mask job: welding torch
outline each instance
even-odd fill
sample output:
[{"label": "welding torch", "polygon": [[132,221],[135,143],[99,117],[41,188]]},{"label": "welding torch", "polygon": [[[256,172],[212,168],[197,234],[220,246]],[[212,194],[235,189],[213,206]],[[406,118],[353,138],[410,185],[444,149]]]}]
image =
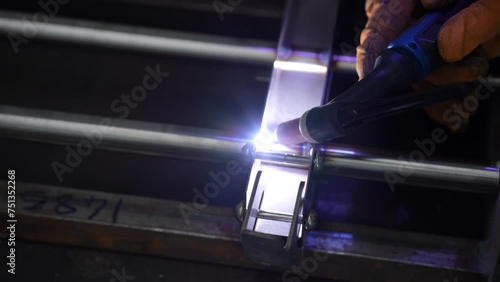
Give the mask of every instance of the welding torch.
[{"label": "welding torch", "polygon": [[321,143],[347,135],[368,122],[419,108],[468,93],[470,86],[465,84],[452,85],[428,90],[418,93],[391,98],[387,98],[388,95],[400,90],[407,88],[412,84],[425,78],[431,71],[445,63],[439,53],[437,43],[438,34],[441,27],[448,19],[470,5],[476,0],[459,0],[448,7],[435,12],[428,13],[391,43],[377,59],[373,70],[361,80],[326,104],[306,111],[300,118],[282,123],[276,128],[276,135],[278,142],[284,145],[292,145],[306,142],[315,143]]}]

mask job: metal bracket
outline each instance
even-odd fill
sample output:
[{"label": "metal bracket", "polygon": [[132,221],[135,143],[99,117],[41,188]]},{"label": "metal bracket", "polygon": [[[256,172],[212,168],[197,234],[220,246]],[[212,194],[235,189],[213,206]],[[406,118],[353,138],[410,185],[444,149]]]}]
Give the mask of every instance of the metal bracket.
[{"label": "metal bracket", "polygon": [[[303,207],[307,177],[307,171],[299,168],[287,168],[265,163],[260,160],[256,160],[253,165],[251,179],[249,185],[253,188],[248,204],[242,231],[242,238],[246,256],[253,260],[269,266],[274,265],[290,265],[294,254],[298,238],[302,236],[303,220]],[[282,197],[286,194],[292,197]],[[288,200],[294,197],[294,201]],[[271,187],[275,189],[265,189]]]}]

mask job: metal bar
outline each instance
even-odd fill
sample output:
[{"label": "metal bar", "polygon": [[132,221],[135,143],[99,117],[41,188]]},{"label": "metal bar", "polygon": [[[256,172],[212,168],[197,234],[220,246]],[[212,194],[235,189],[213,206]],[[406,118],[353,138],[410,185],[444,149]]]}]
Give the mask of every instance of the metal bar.
[{"label": "metal bar", "polygon": [[[262,267],[251,262],[244,257],[239,237],[241,225],[234,218],[233,209],[208,206],[203,208],[187,203],[92,191],[24,183],[16,180],[16,239],[104,249],[237,266],[261,269]],[[485,250],[483,242],[401,231],[390,231],[399,234],[398,238],[405,238],[396,242],[390,237],[376,229],[371,232],[377,239],[370,238],[370,232],[365,231],[361,237],[354,228],[349,231],[317,231],[305,233],[304,241],[305,255],[294,268],[303,271],[295,274],[285,271],[283,275],[284,279],[300,278],[304,275],[347,281],[360,281],[370,276],[372,281],[453,281],[456,276],[460,282],[471,281],[487,281],[487,275],[480,270],[483,263],[481,253]],[[0,215],[5,218],[7,210],[7,193],[0,193]],[[1,181],[0,186],[6,187],[6,181]],[[0,233],[5,234],[6,230],[2,229]],[[312,266],[317,264],[316,268],[311,270]]]},{"label": "metal bar", "polygon": [[247,156],[248,151],[243,149],[247,142],[236,138],[223,137],[220,132],[148,122],[144,122],[93,116],[50,111],[29,109],[0,105],[0,136],[51,143],[77,146],[94,146],[99,149],[154,155],[209,161],[222,162],[229,160],[236,160]]},{"label": "metal bar", "polygon": [[[231,209],[208,206],[198,210],[193,204],[108,193],[50,186],[41,186],[20,182],[16,180],[16,238],[61,244],[93,247],[185,259],[192,259],[209,262],[217,262],[232,265],[243,265],[248,264],[237,241],[240,230]],[[4,215],[7,210],[7,193],[0,193],[0,214]],[[2,180],[1,186],[6,187],[7,183]]]},{"label": "metal bar", "polygon": [[[110,48],[117,48],[143,52],[148,52],[169,55],[184,56],[209,59],[240,62],[261,65],[272,65],[276,56],[276,43],[256,40],[234,38],[221,36],[172,31],[167,30],[107,23],[103,22],[56,17],[58,18],[51,18],[47,23],[31,22],[29,28],[35,30],[37,39],[66,42]],[[23,35],[26,28],[26,22],[22,20],[23,16],[31,19],[33,15],[15,12],[0,11],[0,33],[12,33]],[[355,71],[355,57],[333,56],[332,59],[335,63],[335,68],[351,71]],[[295,56],[301,57],[300,54]]]},{"label": "metal bar", "polygon": [[[233,61],[257,64],[272,64],[275,57],[275,43],[252,40],[242,40],[220,36],[189,33],[115,24],[77,19],[58,18],[52,18],[46,23],[30,22],[30,28],[37,30],[36,39],[42,39],[113,48],[120,48],[138,51],[143,51],[164,54]],[[26,17],[30,20],[34,15],[12,12],[0,11],[0,33],[15,33],[21,35],[25,33],[26,24],[21,18]]]},{"label": "metal bar", "polygon": [[[278,164],[284,166],[296,167],[298,168],[309,169],[311,161],[309,157],[303,156],[303,151],[298,148],[290,148],[290,153],[281,153],[258,151],[256,153],[255,158],[260,159],[266,162],[271,163]],[[298,153],[293,155],[293,152]]]},{"label": "metal bar", "polygon": [[275,220],[285,222],[292,222],[292,219],[293,215],[289,214],[277,213],[273,212],[269,212],[260,210],[260,211],[257,212],[256,218],[260,219],[264,219]]},{"label": "metal bar", "polygon": [[318,156],[315,168],[315,173],[378,181],[387,182],[392,189],[394,185],[401,184],[430,187],[449,190],[482,193],[496,196],[499,192],[499,169],[496,167],[468,165],[455,163],[442,163],[426,161],[424,162],[415,162],[384,154],[375,154],[364,152],[360,149],[346,148],[331,148],[322,148],[323,153]]},{"label": "metal bar", "polygon": [[[481,272],[481,248],[484,243],[473,243],[467,247],[463,246],[455,248],[419,245],[408,243],[399,243],[388,241],[378,241],[367,239],[356,238],[356,234],[313,231],[308,233],[304,240],[305,253],[301,264],[302,270],[308,270],[315,260],[318,265],[316,272],[310,273],[322,277],[333,278],[343,281],[366,281],[368,276],[370,281],[472,281],[487,281],[487,274]],[[289,274],[285,278],[298,277]]]},{"label": "metal bar", "polygon": [[[89,142],[97,148],[107,150],[217,162],[224,162],[241,158],[250,159],[253,151],[245,145],[250,141],[233,138],[224,137],[220,132],[146,122],[115,119],[93,116],[22,108],[0,105],[0,136],[42,142],[77,146],[83,142]],[[404,184],[497,195],[499,191],[499,170],[495,167],[465,165],[453,163],[413,163],[391,157],[386,153],[379,154],[367,153],[358,148],[325,147],[315,170],[316,174],[325,174],[379,181],[386,181],[386,174],[400,175],[400,171],[413,170],[412,174],[404,178]],[[310,161],[308,157],[300,156],[301,148],[288,148],[285,153],[257,152],[257,158],[267,162],[298,168],[307,169]]]},{"label": "metal bar", "polygon": [[[495,276],[495,270],[497,271],[496,275],[500,275],[500,258],[499,260],[500,252],[500,193],[496,199],[489,224],[488,250],[487,254],[485,254],[485,260],[488,262],[484,264],[485,269],[484,272],[489,273],[489,277],[488,282],[494,282]],[[497,166],[500,170],[500,162],[498,162]],[[500,187],[500,180],[498,184]]]}]

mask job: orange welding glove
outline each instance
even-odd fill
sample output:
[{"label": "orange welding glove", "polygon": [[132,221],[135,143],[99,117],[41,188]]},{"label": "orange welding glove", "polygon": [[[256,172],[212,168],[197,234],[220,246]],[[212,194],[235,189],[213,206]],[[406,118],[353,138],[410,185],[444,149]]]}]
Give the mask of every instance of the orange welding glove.
[{"label": "orange welding glove", "polygon": [[[439,51],[444,60],[449,63],[431,73],[423,82],[413,86],[418,91],[429,87],[455,83],[476,81],[480,76],[487,74],[488,64],[486,58],[500,57],[500,0],[479,0],[448,20],[441,29],[438,36],[438,43]],[[451,4],[452,0],[367,0],[365,7],[368,20],[360,38],[360,45],[357,49],[357,71],[360,78],[362,78],[373,69],[374,61],[386,47],[391,42],[413,22],[427,10],[439,8]],[[425,107],[429,116],[438,122],[447,126],[453,131],[461,131],[468,123],[467,117],[460,128],[446,123],[443,116],[444,112],[461,102],[455,100],[451,100],[434,105]]]}]

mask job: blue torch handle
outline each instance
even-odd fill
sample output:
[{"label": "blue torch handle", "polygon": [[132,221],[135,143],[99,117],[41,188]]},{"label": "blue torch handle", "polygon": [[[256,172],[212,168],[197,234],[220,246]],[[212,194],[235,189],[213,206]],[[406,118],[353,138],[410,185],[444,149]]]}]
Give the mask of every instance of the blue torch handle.
[{"label": "blue torch handle", "polygon": [[425,77],[434,69],[444,63],[438,51],[438,35],[441,28],[444,23],[453,16],[476,1],[474,0],[459,0],[449,7],[436,12],[429,13],[411,27],[401,34],[398,38],[388,45],[387,49],[391,49],[401,53],[411,55],[414,59],[418,67],[415,83],[421,80]]}]

